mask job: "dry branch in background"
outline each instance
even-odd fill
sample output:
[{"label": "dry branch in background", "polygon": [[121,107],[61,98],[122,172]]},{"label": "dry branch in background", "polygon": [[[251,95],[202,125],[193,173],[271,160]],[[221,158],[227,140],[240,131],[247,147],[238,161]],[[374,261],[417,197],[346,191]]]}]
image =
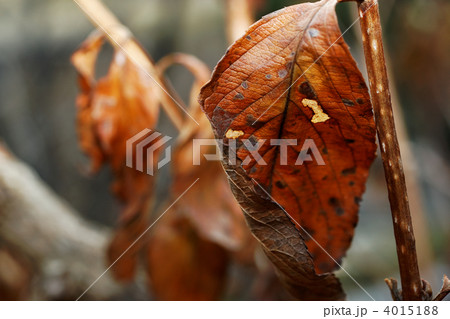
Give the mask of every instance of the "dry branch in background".
[{"label": "dry branch in background", "polygon": [[250,25],[254,22],[254,10],[256,5],[254,0],[226,0],[226,30],[228,43],[231,44],[242,36]]},{"label": "dry branch in background", "polygon": [[[5,148],[1,146],[0,151],[0,246],[10,247],[7,251],[0,249],[1,269],[6,258],[14,268],[3,269],[1,273],[17,274],[17,270],[22,274],[20,278],[27,276],[28,267],[33,270],[30,277],[32,281],[31,290],[27,293],[23,293],[17,297],[22,299],[53,300],[74,299],[84,291],[105,269],[105,254],[110,232],[106,228],[90,223],[85,220],[47,187],[31,169],[8,152]],[[87,294],[89,299],[100,300],[110,300],[122,290],[107,273]],[[8,250],[12,250],[17,257],[7,254]],[[19,264],[20,268],[14,267],[15,262]]]}]

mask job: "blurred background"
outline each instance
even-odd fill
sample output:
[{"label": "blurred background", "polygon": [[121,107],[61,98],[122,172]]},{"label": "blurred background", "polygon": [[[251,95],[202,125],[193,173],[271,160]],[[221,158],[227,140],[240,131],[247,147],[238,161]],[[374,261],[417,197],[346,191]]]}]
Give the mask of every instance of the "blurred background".
[{"label": "blurred background", "polygon": [[[76,72],[70,62],[70,56],[93,30],[93,26],[76,4],[69,0],[0,0],[0,137],[14,155],[32,168],[53,191],[90,222],[107,227],[114,227],[121,207],[110,192],[111,177],[108,168],[93,177],[87,174],[88,160],[79,149],[75,123],[76,112],[75,101],[78,92]],[[411,189],[410,198],[415,221],[415,227],[422,277],[430,281],[436,293],[441,286],[442,274],[450,275],[450,131],[450,2],[445,0],[384,0],[380,2],[381,17],[390,75],[391,89],[396,110],[405,167]],[[172,52],[190,53],[203,61],[212,69],[225,52],[228,45],[225,29],[225,0],[103,0],[104,4],[126,25],[156,61]],[[382,166],[379,156],[372,168],[367,190],[361,203],[360,220],[352,245],[343,266],[376,300],[390,300],[390,294],[383,280],[387,277],[399,278],[395,244]],[[168,73],[169,79],[182,98],[187,101],[193,79],[189,72],[180,67],[172,67]],[[361,70],[365,74],[359,25],[355,24],[344,36]],[[304,1],[272,0],[258,0],[256,19],[268,13]],[[342,31],[357,18],[356,4],[352,3],[339,4],[337,9]],[[339,273],[349,300],[369,300],[368,296],[344,273]],[[119,294],[121,299],[151,299],[138,280]],[[113,51],[108,49],[101,52],[98,69],[101,75],[106,73]],[[168,120],[162,116],[158,129],[166,135],[175,136],[176,132]],[[241,293],[226,298],[253,299],[252,295]],[[162,202],[164,195],[164,186],[158,186],[158,197]],[[18,299],[34,298],[24,292]],[[0,248],[7,245],[0,236]],[[26,286],[38,285],[32,279]],[[0,204],[0,225],[2,213]]]}]

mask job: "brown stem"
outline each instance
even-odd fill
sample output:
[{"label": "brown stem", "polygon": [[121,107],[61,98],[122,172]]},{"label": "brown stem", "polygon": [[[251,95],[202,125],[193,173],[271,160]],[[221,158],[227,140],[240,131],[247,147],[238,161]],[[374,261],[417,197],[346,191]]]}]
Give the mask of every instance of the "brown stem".
[{"label": "brown stem", "polygon": [[381,152],[387,184],[393,222],[401,280],[403,301],[422,300],[422,286],[417,259],[416,249],[405,180],[399,147],[395,128],[383,47],[381,27],[377,0],[358,1],[361,29],[371,95],[375,116],[379,142],[381,146]]},{"label": "brown stem", "polygon": [[174,125],[180,131],[185,119],[184,115],[181,111],[182,106],[185,110],[182,100],[172,98],[176,94],[172,94],[170,89],[163,77],[160,77],[156,71],[153,63],[151,59],[130,32],[113,14],[100,0],[73,0],[83,11],[93,24],[97,26],[106,36],[111,44],[118,49],[123,50],[130,60],[147,72],[155,82],[157,86],[161,89],[161,93],[159,97],[163,108]]},{"label": "brown stem", "polygon": [[[408,191],[411,215],[416,241],[419,267],[422,277],[427,274],[431,275],[432,267],[434,256],[429,234],[429,226],[426,218],[427,214],[426,208],[423,204],[423,195],[420,188],[420,180],[417,169],[418,165],[413,152],[408,131],[406,127],[406,123],[395,82],[390,82],[390,89],[392,104],[397,136],[399,141],[406,181],[406,186]],[[391,79],[393,74],[392,68],[392,64],[389,57],[389,50],[385,47],[388,53],[385,57],[388,76]],[[391,12],[392,6],[387,3],[382,3],[386,6],[383,11],[385,22]],[[358,18],[358,13],[351,10],[349,13],[353,21]],[[357,29],[352,29],[359,40],[361,38],[361,30]],[[383,16],[381,16],[381,21],[383,24]],[[362,39],[361,41],[361,51],[362,49]]]}]

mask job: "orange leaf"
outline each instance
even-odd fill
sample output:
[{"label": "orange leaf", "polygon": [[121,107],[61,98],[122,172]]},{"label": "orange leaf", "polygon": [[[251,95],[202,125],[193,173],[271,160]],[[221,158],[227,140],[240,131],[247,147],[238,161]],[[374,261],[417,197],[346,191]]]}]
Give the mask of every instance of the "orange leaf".
[{"label": "orange leaf", "polygon": [[[78,112],[78,131],[81,148],[92,158],[92,170],[97,171],[103,163],[109,164],[115,177],[113,188],[115,195],[125,203],[120,222],[120,228],[109,249],[109,257],[113,262],[134,241],[136,233],[144,229],[147,222],[147,216],[152,192],[153,178],[146,174],[126,166],[126,141],[146,128],[154,128],[158,119],[159,107],[158,100],[155,96],[157,91],[154,81],[142,70],[138,67],[120,50],[116,50],[107,75],[101,79],[97,81],[95,77],[95,63],[103,41],[103,36],[97,33],[85,40],[79,50],[73,54],[72,61],[78,72],[81,92],[77,100]],[[133,275],[133,266],[136,262],[136,251],[140,247],[136,246],[118,262],[116,266],[118,277],[125,279],[131,279]],[[147,169],[147,165],[155,165],[150,158],[144,158],[144,173]],[[134,159],[136,154],[132,154]]]},{"label": "orange leaf", "polygon": [[173,213],[162,218],[150,239],[147,254],[147,269],[153,290],[158,300],[218,300],[224,287],[228,262],[227,253],[223,248],[216,244],[201,238],[189,220],[177,214]]},{"label": "orange leaf", "polygon": [[[198,166],[192,165],[192,141],[180,146],[175,152],[173,160],[174,182],[172,189],[174,198],[180,194],[199,177],[198,182],[193,186],[192,190],[185,194],[180,200],[180,204],[179,211],[184,213],[192,222],[197,229],[200,235],[204,238],[217,243],[228,250],[236,252],[245,248],[253,242],[246,225],[239,206],[230,191],[226,176],[219,162],[202,160]],[[213,154],[215,151],[214,147],[202,147],[201,157],[204,153]]]},{"label": "orange leaf", "polygon": [[[359,202],[364,191],[369,168],[375,156],[375,128],[368,91],[363,79],[340,33],[334,9],[337,0],[324,0],[314,3],[306,3],[286,8],[265,17],[250,27],[246,34],[233,45],[217,66],[211,80],[202,90],[200,98],[203,109],[210,120],[217,138],[229,146],[231,140],[237,140],[237,167],[242,166],[246,175],[262,186],[269,195],[284,208],[300,230],[306,230],[315,240],[303,233],[318,272],[327,272],[336,268],[335,260],[339,261],[349,247],[357,221]],[[244,160],[251,154],[243,144],[243,140],[262,144],[259,153],[267,166],[251,157],[248,163]],[[272,139],[294,139],[298,145],[287,147],[286,166],[283,162],[281,147],[268,143]],[[302,144],[309,139],[313,141],[319,153],[305,154],[302,150]],[[305,159],[313,159],[299,164],[299,155]],[[319,165],[321,157],[326,165]]]}]

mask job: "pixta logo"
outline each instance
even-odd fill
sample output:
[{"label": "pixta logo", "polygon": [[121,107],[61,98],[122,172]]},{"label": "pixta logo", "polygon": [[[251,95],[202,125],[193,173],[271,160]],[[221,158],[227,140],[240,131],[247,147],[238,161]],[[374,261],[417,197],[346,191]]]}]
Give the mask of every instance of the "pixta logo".
[{"label": "pixta logo", "polygon": [[[235,139],[227,139],[228,164],[237,165],[237,152],[240,150],[245,150],[249,153],[245,158],[239,161],[242,165],[248,165],[253,159],[260,166],[268,165],[260,153],[261,148],[267,144],[271,147],[277,147],[279,150],[279,165],[293,165],[297,166],[302,165],[306,162],[314,162],[318,165],[326,165],[313,139],[307,139],[302,142],[295,139],[280,139],[260,140],[242,139],[238,141]],[[126,141],[126,166],[148,174],[153,176],[155,166],[158,170],[171,161],[171,146],[166,144],[171,138],[160,133],[149,129],[145,129]],[[212,139],[193,139],[192,143],[193,165],[200,165],[202,156],[208,161],[220,161],[223,159],[224,145],[224,141]],[[295,162],[288,163],[288,148],[294,148]],[[206,154],[200,150],[205,146],[215,146],[215,153]],[[164,148],[164,155],[160,158],[161,148]]]},{"label": "pixta logo", "polygon": [[[144,172],[144,166],[146,169],[146,174],[153,176],[154,174],[154,163],[158,160],[157,169],[160,169],[171,161],[171,146],[166,144],[172,137],[162,135],[161,133],[149,129],[145,129],[126,141],[126,167],[134,168],[139,171]],[[159,149],[164,147],[164,154],[160,160],[159,158]]]},{"label": "pixta logo", "polygon": [[[260,151],[263,146],[277,147],[279,151],[279,166],[292,165],[299,166],[304,164],[304,162],[316,162],[317,165],[322,166],[326,164],[313,139],[307,139],[302,142],[295,139],[269,139],[271,140],[262,139],[257,141],[249,139],[245,139],[239,140],[239,145],[237,139],[227,139],[227,157],[230,165],[237,165],[237,151],[244,150],[249,154],[241,161],[241,165],[247,165],[253,160],[260,166],[268,165]],[[202,156],[208,161],[217,161],[222,160],[224,151],[224,145],[223,141],[210,139],[193,139],[193,165],[200,165]],[[212,146],[215,145],[216,149],[214,154],[202,154],[201,149],[202,146]],[[288,163],[288,149],[293,147],[297,150],[295,154],[295,162]]]}]

